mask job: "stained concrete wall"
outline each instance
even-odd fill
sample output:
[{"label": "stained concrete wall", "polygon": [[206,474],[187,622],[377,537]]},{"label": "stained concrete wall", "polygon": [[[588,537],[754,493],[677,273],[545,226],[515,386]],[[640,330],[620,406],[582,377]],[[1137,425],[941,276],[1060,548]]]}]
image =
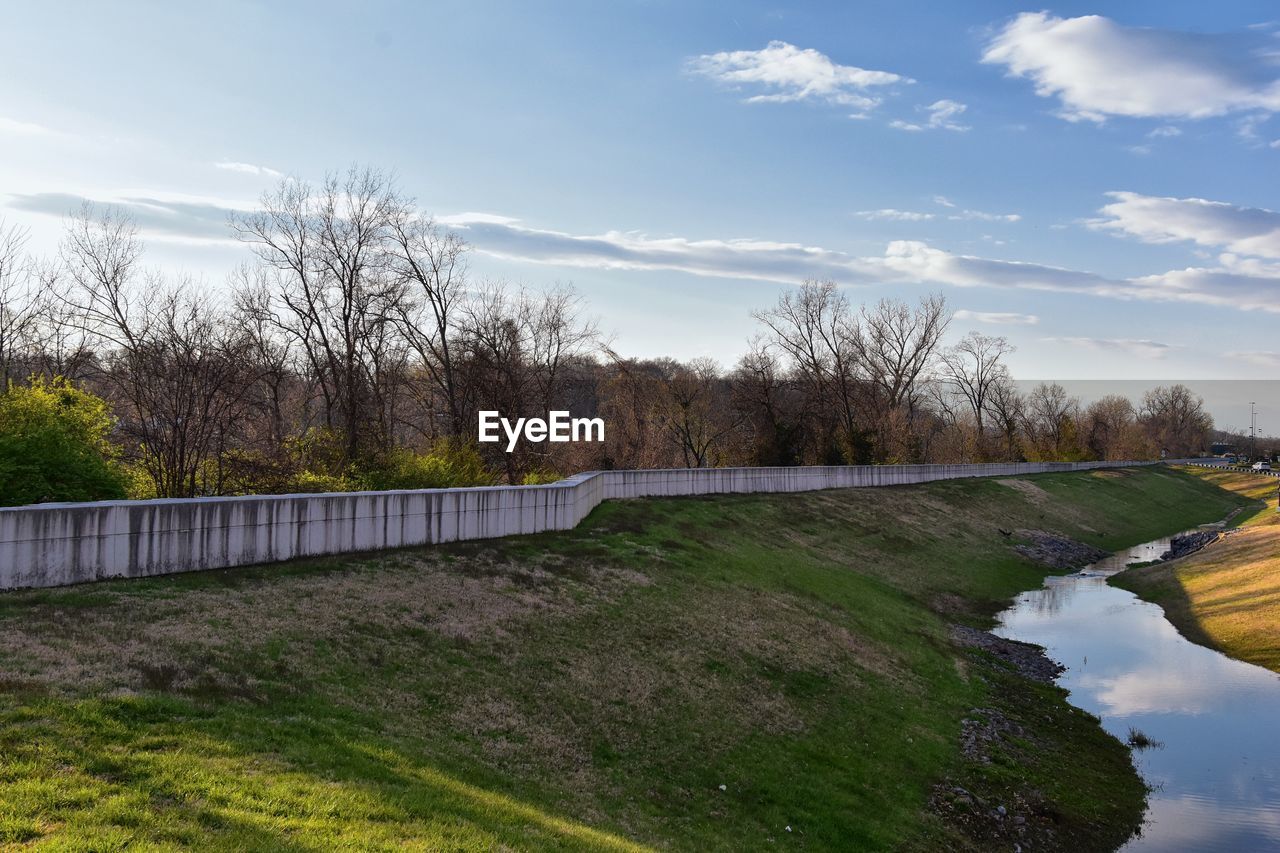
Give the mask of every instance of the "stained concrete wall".
[{"label": "stained concrete wall", "polygon": [[1146,464],[1093,462],[697,469],[589,472],[547,485],[427,490],[47,504],[0,509],[0,589],[55,586],[118,577],[137,577],[280,561],[296,558],[571,529],[604,500],[644,497],[766,492],[797,492],[832,488],[898,485],[956,478],[1017,475]]}]

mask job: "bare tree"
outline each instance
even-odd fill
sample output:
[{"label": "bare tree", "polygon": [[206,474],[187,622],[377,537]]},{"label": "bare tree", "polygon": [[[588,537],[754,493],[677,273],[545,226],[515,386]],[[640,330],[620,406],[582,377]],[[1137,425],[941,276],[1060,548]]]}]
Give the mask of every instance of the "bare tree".
[{"label": "bare tree", "polygon": [[1077,437],[1077,424],[1080,419],[1079,402],[1074,398],[1070,397],[1063,386],[1057,383],[1039,383],[1027,396],[1025,408],[1026,433],[1039,458],[1046,460],[1070,459],[1078,454]]},{"label": "bare tree", "polygon": [[950,320],[944,297],[937,295],[924,298],[913,308],[898,300],[882,300],[873,307],[863,306],[853,339],[861,366],[874,391],[871,397],[874,408],[878,459],[906,460],[916,455],[919,439],[915,429],[916,407],[919,381],[934,367],[940,342]]},{"label": "bare tree", "polygon": [[119,429],[130,438],[126,445],[138,448],[140,464],[152,480],[158,497],[171,497],[220,492],[220,454],[240,412],[239,405],[250,380],[245,374],[243,345],[211,303],[189,280],[170,287],[155,273],[143,275],[136,269],[142,250],[133,221],[110,209],[99,211],[87,206],[70,222],[62,248],[66,267],[76,286],[65,295],[88,330],[103,347],[101,381],[109,388],[121,414]]},{"label": "bare tree", "polygon": [[1144,397],[1141,412],[1141,420],[1148,434],[1159,450],[1173,457],[1185,457],[1199,452],[1206,447],[1213,424],[1212,418],[1204,409],[1204,400],[1184,385],[1176,384],[1171,386],[1163,386],[1150,390]]},{"label": "bare tree", "polygon": [[623,358],[607,350],[609,361],[598,382],[599,409],[607,420],[605,468],[640,469],[666,467],[671,464],[659,413],[661,392],[660,385],[663,368],[660,363]]},{"label": "bare tree", "polygon": [[980,442],[985,436],[985,416],[988,410],[988,403],[992,389],[996,384],[1008,379],[1008,370],[1001,360],[1016,349],[1003,337],[988,336],[977,332],[971,332],[956,344],[942,352],[940,375],[955,393],[966,401],[975,420]]},{"label": "bare tree", "polygon": [[1087,445],[1092,455],[1101,460],[1120,460],[1144,458],[1153,453],[1138,422],[1137,412],[1131,401],[1121,395],[1107,395],[1095,401],[1088,406],[1084,416]]},{"label": "bare tree", "polygon": [[[293,339],[279,333],[280,322],[273,314],[273,298],[268,271],[260,267],[256,269],[241,265],[232,275],[230,285],[234,302],[232,317],[235,325],[243,331],[245,356],[250,358],[258,385],[247,394],[247,404],[259,414],[258,422],[266,421],[265,435],[268,446],[276,451],[281,450],[294,429],[286,412],[286,402],[297,377],[293,370]],[[305,421],[305,411],[298,419]]]},{"label": "bare tree", "polygon": [[386,250],[395,224],[405,220],[408,203],[399,195],[390,176],[373,169],[352,167],[344,176],[330,175],[316,193],[305,183],[287,179],[263,195],[261,210],[233,217],[232,228],[252,248],[262,264],[275,273],[276,310],[270,314],[281,330],[296,341],[322,393],[327,426],[342,431],[346,461],[355,462],[365,454],[387,448],[391,440],[388,426],[386,382],[394,378],[395,348],[389,328],[400,314],[406,288],[405,276],[396,272]]},{"label": "bare tree", "polygon": [[15,370],[21,357],[30,354],[41,308],[35,265],[25,252],[28,233],[17,226],[8,226],[0,219],[0,394],[6,393],[15,377]]},{"label": "bare tree", "polygon": [[857,332],[848,301],[831,281],[806,281],[799,290],[785,292],[773,309],[753,314],[770,331],[770,345],[782,352],[800,383],[804,386],[812,414],[821,419],[833,415],[838,451],[845,461],[853,461],[864,438],[858,422],[859,384],[859,354],[856,342]]},{"label": "bare tree", "polygon": [[[501,411],[507,416],[545,416],[563,395],[567,366],[591,353],[598,339],[596,325],[581,314],[581,301],[571,288],[558,286],[544,293],[534,293],[497,283],[487,283],[466,302],[461,313],[471,397],[483,408]],[[506,453],[502,459],[510,481],[515,482],[528,464],[527,455],[545,456],[545,451],[523,450],[519,453]]]},{"label": "bare tree", "polygon": [[800,428],[796,418],[790,385],[777,358],[764,341],[756,337],[751,342],[747,353],[741,357],[731,377],[733,392],[733,406],[750,426],[754,438],[748,462],[761,465],[795,465],[798,460],[797,435]]},{"label": "bare tree", "polygon": [[672,363],[662,382],[661,416],[665,430],[679,449],[684,467],[699,468],[717,464],[722,457],[724,440],[741,424],[741,417],[728,403],[728,384],[722,378],[717,364],[711,358],[697,358],[686,364]]},{"label": "bare tree", "polygon": [[390,222],[388,260],[390,272],[405,285],[404,298],[398,302],[396,318],[406,342],[416,356],[418,364],[430,381],[426,403],[430,434],[434,435],[435,409],[431,399],[437,397],[443,402],[443,414],[448,418],[450,435],[465,434],[469,412],[459,368],[455,340],[460,331],[459,307],[467,288],[466,244],[456,233],[440,229],[434,221],[403,208]]},{"label": "bare tree", "polygon": [[32,370],[48,377],[58,376],[78,380],[86,378],[97,369],[98,354],[95,348],[95,338],[89,334],[75,296],[77,284],[68,273],[64,263],[59,259],[33,262],[32,274],[39,295],[36,305],[30,335],[32,340],[30,357]]},{"label": "bare tree", "polygon": [[1022,461],[1023,455],[1019,447],[1019,438],[1022,427],[1025,422],[1025,400],[1017,389],[1016,383],[1006,374],[993,383],[990,388],[985,403],[995,427],[999,432],[1002,447],[1002,456],[1005,461]]},{"label": "bare tree", "polygon": [[67,223],[61,250],[66,269],[74,286],[66,289],[62,295],[84,332],[111,346],[123,349],[138,346],[142,332],[146,327],[139,303],[146,304],[134,287],[142,250],[135,222],[113,207],[97,208],[87,202]]},{"label": "bare tree", "polygon": [[861,324],[854,341],[860,359],[872,381],[878,386],[887,408],[892,409],[913,403],[918,381],[931,367],[938,354],[939,344],[950,322],[945,299],[941,294],[923,298],[914,309],[902,301],[882,299],[872,308],[862,307]]}]

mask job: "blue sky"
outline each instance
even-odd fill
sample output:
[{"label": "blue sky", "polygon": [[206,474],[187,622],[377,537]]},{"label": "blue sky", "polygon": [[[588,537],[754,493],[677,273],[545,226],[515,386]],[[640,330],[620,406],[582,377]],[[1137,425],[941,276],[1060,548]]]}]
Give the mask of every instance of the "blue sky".
[{"label": "blue sky", "polygon": [[530,284],[575,283],[624,354],[736,359],[756,327],[749,315],[807,276],[834,278],[856,302],[942,291],[959,314],[951,330],[1006,334],[1018,347],[1010,366],[1025,378],[1270,378],[1280,366],[1280,198],[1280,12],[1273,3],[956,4],[887,2],[786,5],[755,3],[76,3],[50,2],[9,7],[0,46],[0,217],[29,227],[36,250],[54,250],[62,217],[84,198],[124,205],[139,217],[153,264],[197,276],[214,290],[248,254],[223,227],[227,209],[251,207],[263,189],[286,174],[314,181],[355,161],[390,168],[424,208],[458,228],[474,247],[473,273]]}]

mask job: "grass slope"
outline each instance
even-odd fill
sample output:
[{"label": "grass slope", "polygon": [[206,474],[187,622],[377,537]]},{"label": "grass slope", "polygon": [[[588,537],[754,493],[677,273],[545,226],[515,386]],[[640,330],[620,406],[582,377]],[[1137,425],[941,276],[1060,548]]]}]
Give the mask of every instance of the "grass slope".
[{"label": "grass slope", "polygon": [[1182,559],[1129,570],[1113,578],[1112,582],[1162,606],[1169,620],[1190,640],[1280,673],[1280,518],[1276,510],[1277,479],[1238,472],[1186,468],[1193,475],[1251,501],[1239,520],[1241,528],[1207,548]]},{"label": "grass slope", "polygon": [[[985,804],[1025,805],[1058,846],[1097,850],[1120,842],[1140,817],[1144,792],[1125,749],[1053,687],[1026,681],[950,641],[950,622],[984,626],[1013,593],[1039,585],[1044,570],[1019,557],[997,528],[1048,528],[1112,549],[1223,516],[1239,499],[1183,472],[1144,469],[789,495],[646,500],[605,504],[574,532],[363,556],[0,595],[0,843],[55,849],[598,849],[754,849],[770,843],[812,849],[987,849],[996,830],[937,805],[938,784],[961,785]],[[1016,725],[989,745],[989,764],[963,758],[960,721],[995,711]]]}]

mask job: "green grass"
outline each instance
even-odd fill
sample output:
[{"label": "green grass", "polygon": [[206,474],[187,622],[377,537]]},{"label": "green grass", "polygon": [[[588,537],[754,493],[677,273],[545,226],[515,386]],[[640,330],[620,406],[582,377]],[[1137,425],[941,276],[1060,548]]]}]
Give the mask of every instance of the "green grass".
[{"label": "green grass", "polygon": [[[1033,684],[952,643],[949,623],[985,626],[1013,593],[1039,585],[1045,570],[1020,558],[998,528],[1046,528],[1113,549],[1226,515],[1239,499],[1184,473],[1146,469],[789,495],[630,501],[602,505],[577,531],[448,547],[0,595],[0,843],[59,849],[579,849],[658,847],[739,850],[771,845],[821,849],[986,849],[992,839],[928,806],[938,783],[960,784],[991,802],[1031,802],[1063,846],[1094,849],[1119,843],[1138,818],[1144,793],[1124,748],[1050,686]],[[958,743],[962,718],[988,707],[1020,723],[1024,734],[996,742],[990,765],[964,760]]]}]

